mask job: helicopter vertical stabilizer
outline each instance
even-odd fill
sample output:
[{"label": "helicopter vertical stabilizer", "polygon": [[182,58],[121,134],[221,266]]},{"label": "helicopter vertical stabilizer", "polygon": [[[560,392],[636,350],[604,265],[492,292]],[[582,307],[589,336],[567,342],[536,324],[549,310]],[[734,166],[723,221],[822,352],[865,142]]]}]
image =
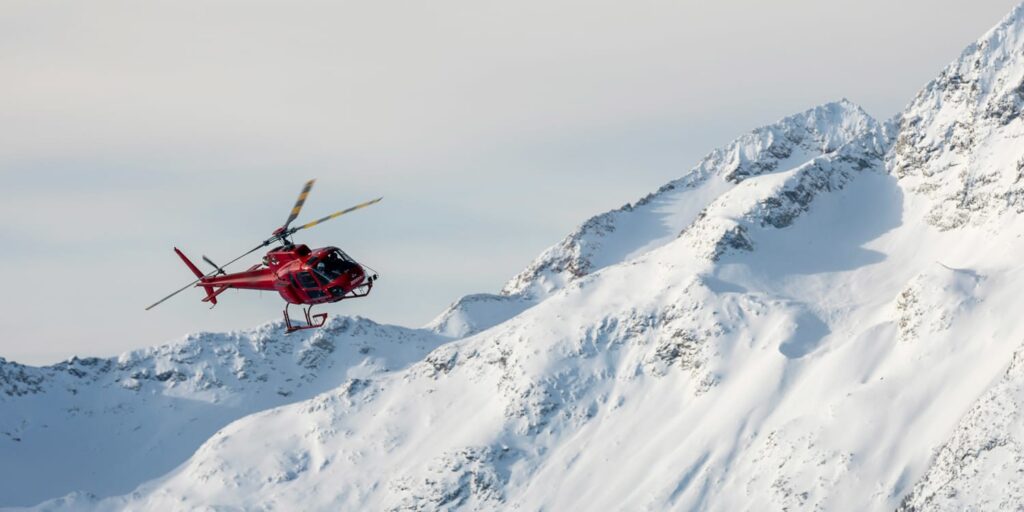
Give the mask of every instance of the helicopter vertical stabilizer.
[{"label": "helicopter vertical stabilizer", "polygon": [[[175,247],[174,250],[176,253],[194,274],[198,278],[203,279],[204,275],[179,249]],[[217,305],[216,294],[212,286],[203,285],[203,287],[207,294],[207,296],[204,300],[209,300],[213,305]]]}]

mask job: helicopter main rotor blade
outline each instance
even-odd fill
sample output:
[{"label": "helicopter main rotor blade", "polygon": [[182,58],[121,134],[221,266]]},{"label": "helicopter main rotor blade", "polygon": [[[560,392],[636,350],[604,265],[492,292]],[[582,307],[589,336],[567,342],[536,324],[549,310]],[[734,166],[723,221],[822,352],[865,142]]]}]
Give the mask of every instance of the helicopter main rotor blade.
[{"label": "helicopter main rotor blade", "polygon": [[374,199],[331,214],[322,218],[300,226],[290,231],[293,232],[312,227],[318,224],[351,212],[374,204],[382,200],[382,196],[378,198]]},{"label": "helicopter main rotor blade", "polygon": [[193,281],[181,288],[173,292],[167,296],[147,307],[144,309],[147,311],[162,303],[176,295],[194,286],[204,278],[206,278],[214,276],[224,268],[236,262],[246,256],[268,245],[275,239],[271,238],[260,245],[250,250],[238,257],[230,261],[223,266]]},{"label": "helicopter main rotor blade", "polygon": [[167,296],[147,307],[144,309],[147,311],[153,308],[169,299],[178,294],[192,287],[201,281],[201,278],[193,281],[181,288],[173,292]]},{"label": "helicopter main rotor blade", "polygon": [[316,179],[311,179],[305,183],[302,190],[282,229],[287,230],[288,226],[297,218],[312,187]]}]

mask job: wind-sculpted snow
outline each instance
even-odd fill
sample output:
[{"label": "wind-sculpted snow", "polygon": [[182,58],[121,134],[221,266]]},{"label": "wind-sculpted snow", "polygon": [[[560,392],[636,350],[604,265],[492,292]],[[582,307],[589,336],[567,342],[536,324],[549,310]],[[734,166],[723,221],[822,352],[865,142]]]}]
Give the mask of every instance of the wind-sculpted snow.
[{"label": "wind-sculpted snow", "polygon": [[[53,493],[40,510],[835,510],[1018,510],[1024,508],[1020,487],[1022,435],[1024,308],[1024,227],[1015,193],[1024,155],[1014,142],[1021,137],[1021,7],[932,82],[894,122],[880,125],[847,101],[825,105],[752,132],[708,156],[693,171],[634,204],[593,218],[513,279],[499,295],[470,295],[457,301],[428,326],[430,334],[353,320],[341,331],[261,344],[259,333],[162,349],[128,369],[111,360],[79,360],[45,370],[0,363],[5,451],[56,426],[11,406],[47,397],[104,397],[88,409],[59,411],[61,421],[132,416],[132,421],[98,423],[150,457],[152,444],[178,449],[179,462],[199,443],[194,427],[186,431],[195,444],[172,444],[194,413],[182,403],[219,408],[242,402],[257,412],[228,424],[205,423],[209,437],[186,462],[136,468],[155,478],[118,497]],[[175,421],[167,432],[133,439],[129,426],[150,415]],[[20,463],[57,458],[38,445],[22,452],[3,452]],[[122,396],[147,396],[153,404],[125,413]],[[261,347],[257,363],[234,363],[244,347]],[[69,471],[53,491],[80,488]]]},{"label": "wind-sculpted snow", "polygon": [[40,369],[0,360],[0,491],[0,505],[30,505],[77,489],[101,495],[127,492],[148,479],[159,476],[185,460],[208,437],[229,422],[257,411],[308,398],[353,378],[363,378],[407,366],[443,341],[432,333],[376,324],[366,319],[335,317],[320,331],[283,336],[279,321],[245,332],[192,334],[178,343],[127,353],[115,359],[79,358]]}]

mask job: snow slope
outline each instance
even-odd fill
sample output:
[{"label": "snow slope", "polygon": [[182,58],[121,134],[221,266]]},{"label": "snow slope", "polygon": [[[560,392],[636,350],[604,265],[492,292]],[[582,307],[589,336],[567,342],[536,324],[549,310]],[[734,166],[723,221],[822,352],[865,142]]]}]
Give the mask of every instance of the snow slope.
[{"label": "snow slope", "polygon": [[[706,158],[689,174],[633,205],[593,218],[509,282],[500,295],[466,296],[431,324],[432,332],[465,337],[438,345],[426,355],[410,350],[391,371],[371,371],[327,384],[312,398],[251,414],[215,432],[186,462],[120,496],[98,497],[78,492],[43,503],[38,510],[184,510],[189,509],[302,510],[991,510],[1024,508],[1021,476],[1022,353],[1024,268],[1017,257],[1024,249],[1019,205],[1024,120],[1019,116],[1024,90],[1024,7],[1018,7],[923,90],[891,123],[877,123],[848,101],[825,105],[750,133]],[[423,331],[402,331],[425,350],[444,339]]]},{"label": "snow slope", "polygon": [[511,279],[498,294],[477,294],[464,297],[454,303],[426,327],[449,336],[462,337],[482,331],[513,317],[577,279],[607,266],[624,261],[674,240],[710,203],[749,178],[792,169],[830,152],[867,133],[880,133],[882,127],[863,110],[846,99],[820,106],[757,129],[710,153],[683,177],[667,184],[636,202],[591,218],[563,240],[545,251],[522,272]]},{"label": "snow slope", "polygon": [[344,384],[410,365],[443,341],[433,333],[377,324],[364,318],[333,317],[322,331],[283,335],[281,322],[269,323],[252,330],[228,333],[201,333],[188,336],[174,344],[127,353],[115,359],[76,359],[41,369],[0,360],[0,505],[29,505],[74,491],[86,491],[103,496],[128,492],[142,482],[160,476],[186,460],[206,439],[230,422],[254,412],[306,399]]}]

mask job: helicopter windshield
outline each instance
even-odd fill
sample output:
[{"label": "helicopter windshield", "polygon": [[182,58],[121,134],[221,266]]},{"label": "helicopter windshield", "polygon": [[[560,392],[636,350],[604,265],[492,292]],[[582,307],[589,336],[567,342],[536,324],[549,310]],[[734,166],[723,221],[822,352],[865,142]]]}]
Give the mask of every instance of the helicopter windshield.
[{"label": "helicopter windshield", "polygon": [[356,265],[348,256],[339,250],[335,249],[318,261],[312,264],[311,267],[325,282],[331,282],[339,278],[343,273]]}]

